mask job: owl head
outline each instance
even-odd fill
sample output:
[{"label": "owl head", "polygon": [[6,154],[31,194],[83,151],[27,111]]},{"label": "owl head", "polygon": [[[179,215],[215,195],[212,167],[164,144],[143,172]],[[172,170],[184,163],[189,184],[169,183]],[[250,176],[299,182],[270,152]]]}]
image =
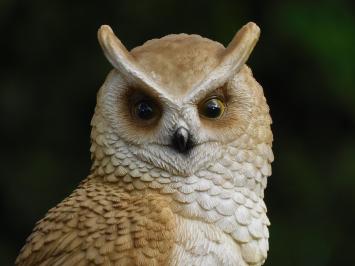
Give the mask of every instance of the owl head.
[{"label": "owl head", "polygon": [[178,34],[148,41],[141,46],[128,51],[115,35],[109,26],[102,26],[98,32],[99,41],[106,57],[114,68],[107,77],[98,94],[96,110],[92,123],[92,155],[94,159],[94,165],[104,164],[107,156],[115,155],[117,160],[116,165],[133,163],[150,168],[157,168],[173,175],[190,176],[216,162],[233,149],[256,150],[259,144],[270,145],[272,137],[270,126],[271,120],[262,89],[253,77],[250,69],[245,64],[259,37],[259,27],[253,23],[248,23],[238,32],[226,48],[222,44],[197,35]]}]

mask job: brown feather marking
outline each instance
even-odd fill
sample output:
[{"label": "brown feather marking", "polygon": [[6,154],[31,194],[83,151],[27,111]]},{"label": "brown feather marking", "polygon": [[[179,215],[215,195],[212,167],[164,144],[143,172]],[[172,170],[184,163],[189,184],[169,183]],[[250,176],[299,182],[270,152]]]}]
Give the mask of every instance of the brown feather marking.
[{"label": "brown feather marking", "polygon": [[169,201],[157,194],[130,195],[117,188],[104,183],[98,179],[91,178],[82,183],[69,197],[48,212],[45,218],[38,223],[21,252],[16,261],[16,265],[86,265],[90,264],[113,265],[165,265],[170,258],[174,241],[174,217],[169,205]]}]

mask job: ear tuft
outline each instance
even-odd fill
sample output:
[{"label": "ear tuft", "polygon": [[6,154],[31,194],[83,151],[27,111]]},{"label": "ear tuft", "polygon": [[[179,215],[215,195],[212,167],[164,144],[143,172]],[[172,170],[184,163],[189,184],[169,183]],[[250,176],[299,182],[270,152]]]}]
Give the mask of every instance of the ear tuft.
[{"label": "ear tuft", "polygon": [[191,101],[196,101],[211,91],[223,85],[227,80],[238,72],[247,60],[259,38],[260,30],[258,26],[254,22],[249,22],[240,29],[234,37],[230,43],[221,55],[220,61],[218,65],[215,69],[210,72],[209,77],[197,84],[190,94]]},{"label": "ear tuft", "polygon": [[254,22],[249,22],[240,29],[236,34],[225,50],[222,56],[222,60],[221,64],[228,65],[233,68],[234,72],[238,72],[242,65],[244,65],[249,57],[259,38],[260,34],[260,29]]},{"label": "ear tuft", "polygon": [[99,28],[98,33],[98,39],[103,51],[105,55],[108,60],[112,65],[130,84],[138,87],[152,94],[161,98],[169,99],[169,96],[165,94],[163,89],[154,81],[152,79],[145,71],[141,69],[134,58],[121,42],[115,35],[110,26],[104,25]]},{"label": "ear tuft", "polygon": [[124,65],[128,65],[132,63],[134,59],[119,39],[115,35],[110,26],[106,25],[102,25],[98,31],[98,39],[101,46],[106,57],[111,64],[116,68],[120,70],[124,70],[121,68],[125,68]]}]

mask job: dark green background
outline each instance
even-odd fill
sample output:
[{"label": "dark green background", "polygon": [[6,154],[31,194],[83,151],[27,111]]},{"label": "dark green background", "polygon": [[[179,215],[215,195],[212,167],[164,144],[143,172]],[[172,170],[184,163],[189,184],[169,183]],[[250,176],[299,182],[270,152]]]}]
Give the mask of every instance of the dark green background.
[{"label": "dark green background", "polygon": [[96,31],[101,24],[110,24],[128,49],[141,44],[146,40],[172,33],[197,33],[221,42],[226,45],[240,27],[248,21],[255,21],[262,29],[261,38],[248,63],[252,68],[257,79],[263,85],[273,119],[275,161],[266,196],[271,225],[270,252],[266,265],[314,266],[333,265],[354,265],[355,238],[355,70],[355,10],[353,1],[172,1],[165,0],[145,1],[53,1],[44,0],[24,1],[0,0],[0,106],[1,128],[0,204],[1,212],[0,265],[10,265],[36,222],[49,209],[70,193],[89,172],[90,163],[89,146],[90,120],[94,110],[96,93],[111,67],[103,56],[96,39]]}]

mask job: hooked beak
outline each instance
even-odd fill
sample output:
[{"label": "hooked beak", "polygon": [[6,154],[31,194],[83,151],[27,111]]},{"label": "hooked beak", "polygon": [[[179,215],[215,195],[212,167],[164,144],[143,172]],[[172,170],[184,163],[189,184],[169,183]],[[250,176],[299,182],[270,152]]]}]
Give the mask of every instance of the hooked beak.
[{"label": "hooked beak", "polygon": [[172,145],[174,149],[181,153],[185,153],[190,150],[193,146],[193,145],[189,131],[185,128],[183,127],[179,127],[175,132],[172,139]]}]

